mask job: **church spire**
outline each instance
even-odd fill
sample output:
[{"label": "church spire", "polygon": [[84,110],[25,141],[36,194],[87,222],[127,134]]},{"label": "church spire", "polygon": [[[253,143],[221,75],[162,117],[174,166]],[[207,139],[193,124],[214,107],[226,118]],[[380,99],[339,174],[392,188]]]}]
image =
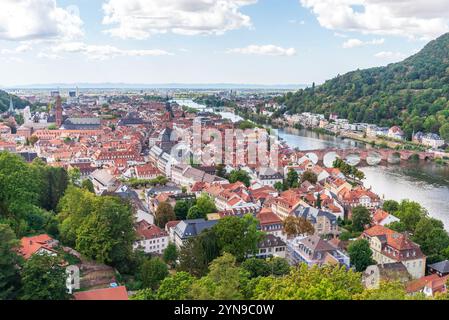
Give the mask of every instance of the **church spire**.
[{"label": "church spire", "polygon": [[10,113],[14,113],[14,106],[12,98],[12,95],[10,95],[10,99],[9,110]]}]

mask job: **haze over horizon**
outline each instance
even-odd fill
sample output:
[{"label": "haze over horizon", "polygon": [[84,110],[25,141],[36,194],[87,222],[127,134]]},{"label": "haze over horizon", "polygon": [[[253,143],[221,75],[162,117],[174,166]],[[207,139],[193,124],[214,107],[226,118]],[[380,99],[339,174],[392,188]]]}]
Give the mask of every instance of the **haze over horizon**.
[{"label": "haze over horizon", "polygon": [[165,1],[161,0],[104,0],[98,1],[76,0],[1,0],[0,5],[0,64],[2,68],[0,87],[30,86],[28,84],[115,83],[132,84],[247,84],[279,86],[319,83],[352,70],[385,65],[398,61],[418,51],[428,42],[449,30],[449,2],[437,0],[425,1],[421,0],[394,2],[386,0],[282,0],[224,0],[220,1],[192,0]]}]

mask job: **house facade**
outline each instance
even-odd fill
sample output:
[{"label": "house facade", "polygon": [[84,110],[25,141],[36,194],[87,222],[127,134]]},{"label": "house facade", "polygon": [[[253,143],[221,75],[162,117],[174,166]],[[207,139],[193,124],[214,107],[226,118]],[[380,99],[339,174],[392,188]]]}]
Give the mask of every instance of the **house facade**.
[{"label": "house facade", "polygon": [[144,220],[142,220],[136,224],[136,232],[139,238],[134,244],[133,247],[135,249],[140,249],[149,254],[153,253],[158,254],[162,254],[167,247],[169,242],[169,237],[168,233],[157,226],[153,224],[151,224]]},{"label": "house facade", "polygon": [[368,240],[371,249],[373,253],[373,258],[377,263],[382,264],[398,262],[403,263],[414,280],[422,277],[425,275],[426,261],[426,257],[422,252],[419,246],[415,243],[408,239],[408,236],[394,231],[383,226],[377,225],[366,230],[362,233],[361,238]]}]

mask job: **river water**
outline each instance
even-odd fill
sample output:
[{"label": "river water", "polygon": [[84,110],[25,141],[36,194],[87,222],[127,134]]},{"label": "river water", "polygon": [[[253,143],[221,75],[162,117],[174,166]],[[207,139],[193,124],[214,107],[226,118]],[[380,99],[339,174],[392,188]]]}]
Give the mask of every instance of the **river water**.
[{"label": "river water", "polygon": [[[399,201],[405,199],[409,199],[417,202],[426,208],[430,216],[434,217],[443,221],[447,230],[449,230],[449,167],[440,166],[434,163],[411,163],[398,165],[372,166],[359,168],[365,173],[365,177],[364,183],[366,187],[371,187],[374,192],[385,199],[391,199]],[[346,139],[318,133],[308,130],[289,129],[278,129],[278,135],[292,148],[297,148],[300,150],[314,150],[330,148],[366,148],[365,144],[350,139]],[[204,106],[197,104],[190,100],[177,100],[179,104],[202,110],[207,110]],[[220,113],[223,117],[235,122],[242,119],[242,118],[233,114],[234,113]]]}]

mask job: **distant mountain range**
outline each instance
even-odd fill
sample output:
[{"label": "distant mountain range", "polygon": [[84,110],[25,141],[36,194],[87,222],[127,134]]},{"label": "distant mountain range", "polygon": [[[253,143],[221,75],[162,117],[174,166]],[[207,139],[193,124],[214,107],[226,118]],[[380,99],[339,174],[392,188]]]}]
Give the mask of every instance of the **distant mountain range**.
[{"label": "distant mountain range", "polygon": [[51,83],[49,84],[31,84],[27,85],[5,86],[4,89],[73,89],[77,87],[80,89],[190,89],[194,90],[205,89],[224,89],[228,90],[247,89],[258,89],[265,90],[263,89],[288,90],[297,90],[308,86],[304,84],[275,84],[271,85],[253,84],[244,84],[222,83],[200,84],[177,83],[159,84],[141,84],[119,83]]}]

